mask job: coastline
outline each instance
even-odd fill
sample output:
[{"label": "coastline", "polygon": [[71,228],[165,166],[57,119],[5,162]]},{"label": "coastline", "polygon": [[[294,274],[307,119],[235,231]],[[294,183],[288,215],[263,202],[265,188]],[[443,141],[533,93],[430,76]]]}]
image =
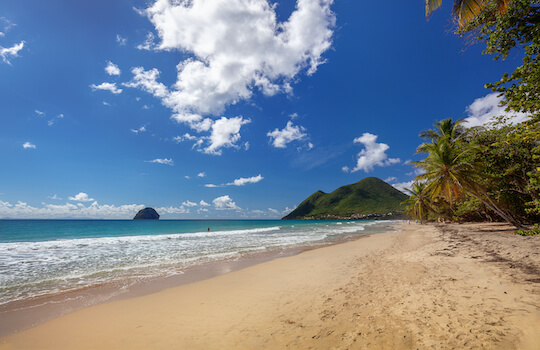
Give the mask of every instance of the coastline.
[{"label": "coastline", "polygon": [[423,348],[455,348],[534,349],[540,346],[540,337],[536,332],[540,325],[540,237],[513,237],[505,224],[430,225],[402,224],[400,231],[372,235],[358,240],[311,250],[292,256],[273,260],[201,281],[134,298],[119,300],[83,309],[52,320],[41,325],[0,339],[0,349],[51,348],[196,348],[246,348],[386,348],[408,349]]},{"label": "coastline", "polygon": [[[100,284],[78,289],[64,291],[0,305],[0,338],[37,326],[43,323],[73,312],[89,307],[119,300],[143,296],[183,285],[200,281],[269,261],[298,254],[302,252],[330,245],[338,244],[366,237],[371,234],[360,231],[354,234],[344,235],[338,239],[311,244],[270,249],[266,251],[246,253],[236,257],[202,263],[180,268],[176,274],[158,275],[141,279],[136,275],[126,275],[125,279]],[[393,222],[387,227],[391,230],[397,222]]]}]

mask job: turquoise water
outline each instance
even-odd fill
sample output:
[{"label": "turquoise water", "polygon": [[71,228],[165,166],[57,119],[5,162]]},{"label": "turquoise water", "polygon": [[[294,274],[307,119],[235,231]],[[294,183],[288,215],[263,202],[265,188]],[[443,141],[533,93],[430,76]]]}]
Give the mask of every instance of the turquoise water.
[{"label": "turquoise water", "polygon": [[0,220],[0,305],[42,296],[48,296],[114,282],[130,281],[182,274],[187,268],[206,263],[229,259],[238,259],[246,255],[304,246],[315,246],[345,239],[351,236],[387,231],[394,222],[384,221],[311,221],[258,220],[162,220],[156,221],[122,220]]}]

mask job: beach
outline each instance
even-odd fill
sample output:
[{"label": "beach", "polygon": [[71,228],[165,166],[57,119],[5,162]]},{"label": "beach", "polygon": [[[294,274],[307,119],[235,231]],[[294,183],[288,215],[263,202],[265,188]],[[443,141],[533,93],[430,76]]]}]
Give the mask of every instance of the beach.
[{"label": "beach", "polygon": [[402,223],[397,232],[375,234],[349,242],[306,251],[297,255],[276,259],[201,281],[134,298],[130,298],[93,306],[65,315],[24,331],[0,338],[0,349],[284,349],[540,349],[540,237],[513,236],[511,227],[504,224],[423,225]]}]

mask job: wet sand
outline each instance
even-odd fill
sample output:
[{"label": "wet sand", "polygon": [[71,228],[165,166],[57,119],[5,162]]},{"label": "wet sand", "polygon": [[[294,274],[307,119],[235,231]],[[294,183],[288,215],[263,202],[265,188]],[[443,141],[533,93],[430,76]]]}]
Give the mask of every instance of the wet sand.
[{"label": "wet sand", "polygon": [[229,349],[308,349],[380,349],[384,348],[405,349],[540,349],[540,237],[513,236],[509,227],[502,224],[431,225],[402,224],[402,231],[374,235],[354,241],[304,252],[298,255],[274,260],[216,277],[139,297],[116,301],[83,309],[55,319],[33,328],[0,339],[0,349]]}]

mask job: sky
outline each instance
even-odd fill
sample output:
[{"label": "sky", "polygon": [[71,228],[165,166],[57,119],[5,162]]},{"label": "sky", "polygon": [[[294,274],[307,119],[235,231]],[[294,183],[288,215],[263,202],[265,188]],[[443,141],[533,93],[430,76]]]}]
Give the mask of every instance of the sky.
[{"label": "sky", "polygon": [[423,157],[414,153],[421,141],[417,133],[431,127],[436,120],[466,118],[470,126],[485,124],[491,117],[504,113],[498,96],[483,87],[520,65],[522,52],[513,52],[505,62],[481,53],[485,46],[457,36],[450,14],[452,3],[448,1],[427,20],[423,1],[409,2],[400,1],[372,2],[353,0],[178,0],[138,1],[4,0],[0,4],[0,218],[65,218],[130,219],[143,206],[155,207],[163,219],[280,219],[318,189],[327,193],[372,175],[402,189],[410,185],[417,171],[409,162]]}]

